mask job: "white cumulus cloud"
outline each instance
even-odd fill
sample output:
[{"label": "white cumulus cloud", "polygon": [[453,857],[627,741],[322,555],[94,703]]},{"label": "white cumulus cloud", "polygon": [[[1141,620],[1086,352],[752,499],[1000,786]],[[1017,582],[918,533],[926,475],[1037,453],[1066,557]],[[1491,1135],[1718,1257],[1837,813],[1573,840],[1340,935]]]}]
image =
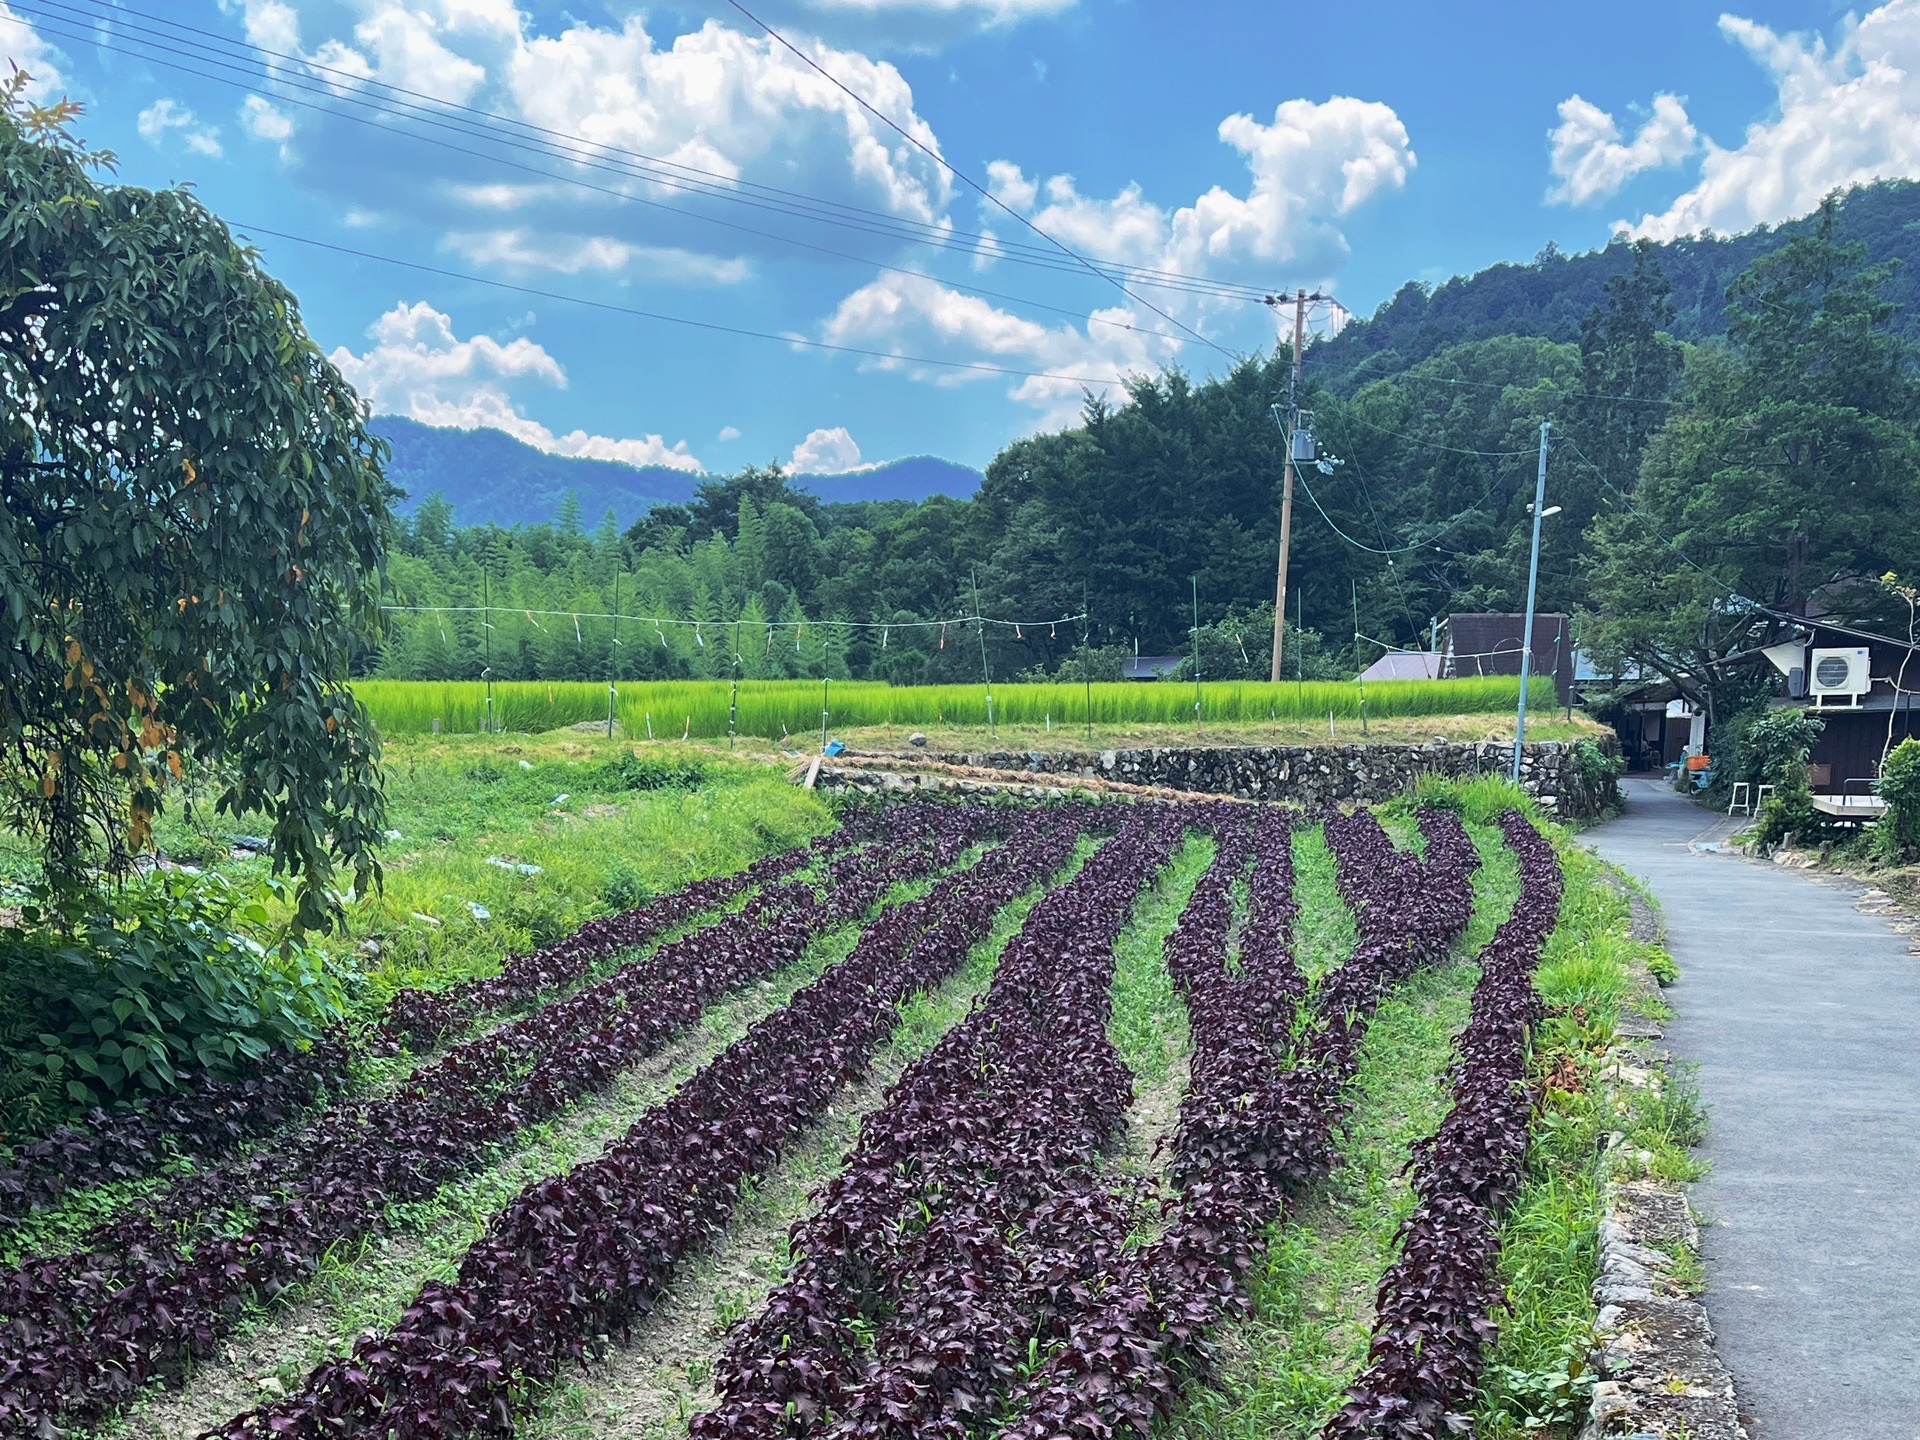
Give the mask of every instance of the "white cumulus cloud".
[{"label": "white cumulus cloud", "polygon": [[244,131],[254,139],[277,147],[283,160],[288,154],[288,143],[295,132],[292,118],[271,102],[258,94],[249,94],[243,102],[240,113],[240,122]]},{"label": "white cumulus cloud", "polygon": [[1323,270],[1347,258],[1348,244],[1338,222],[1381,194],[1403,188],[1418,161],[1403,123],[1388,104],[1338,96],[1321,103],[1297,98],[1279,104],[1269,125],[1246,113],[1230,115],[1218,126],[1218,138],[1244,156],[1251,179],[1244,196],[1217,185],[1190,203],[1170,211],[1148,199],[1136,183],[1109,199],[1081,195],[1071,175],[1055,175],[1041,185],[1027,179],[1018,166],[998,161],[988,169],[994,195],[1015,209],[1029,210],[1032,223],[1077,250],[1109,259],[1196,274],[1220,274],[1253,261]]},{"label": "white cumulus cloud", "polygon": [[790,471],[801,474],[832,475],[847,473],[863,468],[861,450],[845,426],[813,429],[794,449],[788,467]]},{"label": "white cumulus cloud", "polygon": [[1660,213],[1649,213],[1628,230],[1658,240],[1705,232],[1731,233],[1809,212],[1833,189],[1885,178],[1920,178],[1920,0],[1890,0],[1862,17],[1843,21],[1831,45],[1820,35],[1781,34],[1753,20],[1723,14],[1720,30],[1765,70],[1777,91],[1776,113],[1749,126],[1740,145],[1725,148],[1708,140],[1698,183]]},{"label": "white cumulus cloud", "polygon": [[510,269],[542,269],[566,274],[633,272],[652,279],[681,283],[734,284],[746,279],[752,271],[748,261],[739,257],[719,257],[681,248],[637,245],[605,236],[545,236],[530,227],[447,235],[445,245],[476,263]]},{"label": "white cumulus cloud", "polygon": [[734,425],[725,425],[718,433],[718,440],[723,443],[739,439],[743,433]]},{"label": "white cumulus cloud", "polygon": [[[1390,106],[1338,96],[1325,102],[1291,100],[1278,105],[1270,124],[1240,113],[1220,122],[1218,137],[1244,157],[1250,174],[1244,194],[1216,186],[1187,204],[1168,209],[1133,183],[1109,198],[1083,195],[1071,175],[1031,178],[1014,162],[998,160],[987,167],[991,194],[1080,255],[1199,277],[1269,281],[1279,266],[1307,279],[1321,279],[1349,253],[1342,222],[1371,200],[1404,187],[1417,162],[1405,127]],[[825,340],[888,352],[867,364],[947,386],[990,377],[988,372],[926,365],[905,357],[917,355],[1046,373],[1013,377],[1012,397],[1039,410],[1043,429],[1077,420],[1086,389],[1110,391],[1130,375],[1149,374],[1180,358],[1193,342],[1169,320],[1117,292],[1111,307],[1094,310],[1082,324],[1042,324],[922,276],[889,274],[864,285],[843,300],[822,331]],[[1204,333],[1213,323],[1244,322],[1247,307],[1136,285],[1136,294]],[[993,265],[1000,241],[990,239],[976,248],[975,268]]]},{"label": "white cumulus cloud", "polygon": [[921,276],[888,273],[844,298],[823,330],[830,342],[884,350],[890,354],[862,362],[867,368],[901,372],[917,380],[947,386],[995,379],[991,371],[928,365],[905,357],[918,355],[1046,373],[1013,378],[1011,397],[1040,410],[1042,428],[1060,428],[1078,418],[1084,389],[1107,389],[1133,374],[1149,374],[1178,352],[1178,344],[1100,321],[1126,321],[1132,313],[1122,308],[1097,312],[1084,328],[1071,324],[1043,325]]},{"label": "white cumulus cloud", "polygon": [[0,59],[11,63],[30,76],[25,96],[31,101],[42,103],[57,98],[66,81],[61,68],[66,58],[36,31],[29,21],[14,13],[4,1],[0,0]]},{"label": "white cumulus cloud", "polygon": [[990,26],[1011,25],[1024,20],[1057,14],[1072,8],[1077,0],[813,0],[821,10],[855,12],[868,15],[899,14],[928,14],[974,18]]},{"label": "white cumulus cloud", "polygon": [[1650,113],[1630,141],[1623,141],[1615,116],[1575,94],[1558,106],[1561,123],[1550,133],[1551,151],[1550,168],[1558,183],[1549,191],[1549,200],[1579,205],[1609,198],[1633,178],[1649,170],[1676,165],[1695,151],[1699,137],[1680,97],[1665,93],[1655,96]]},{"label": "white cumulus cloud", "polygon": [[[557,270],[612,269],[592,259],[593,246],[615,243],[701,253],[757,244],[686,217],[686,184],[773,185],[926,223],[942,223],[953,192],[947,172],[829,79],[770,39],[711,20],[664,43],[655,40],[644,11],[607,21],[537,19],[528,0],[357,0],[296,8],[282,0],[240,0],[249,39],[304,58],[284,69],[343,91],[357,75],[491,111],[605,148],[537,161],[597,188],[516,178],[478,160],[449,160],[438,179],[422,184],[412,148],[368,142],[360,131],[328,118],[302,123],[294,140],[312,184],[353,189],[359,204],[379,203],[396,218],[437,224],[454,233],[497,229],[501,211],[517,211],[516,244],[499,256],[503,265]],[[939,151],[938,136],[917,112],[911,85],[891,63],[797,34],[792,38],[808,57],[931,150]],[[627,153],[659,158],[678,172],[622,173]],[[525,165],[525,153],[508,149],[502,158]]]},{"label": "white cumulus cloud", "polygon": [[376,412],[399,414],[436,427],[496,428],[549,453],[699,471],[702,467],[683,441],[669,446],[658,433],[636,438],[612,438],[577,429],[562,436],[526,415],[510,394],[510,385],[527,381],[563,389],[568,381],[563,367],[545,348],[523,335],[504,343],[484,334],[460,339],[449,316],[424,302],[397,305],[368,328],[369,348],[361,355],[339,346],[329,358]]},{"label": "white cumulus cloud", "polygon": [[218,128],[206,125],[199,121],[192,110],[169,97],[164,97],[140,112],[136,122],[138,131],[143,138],[158,147],[163,145],[169,135],[176,133],[190,151],[211,157],[219,157],[223,153]]}]

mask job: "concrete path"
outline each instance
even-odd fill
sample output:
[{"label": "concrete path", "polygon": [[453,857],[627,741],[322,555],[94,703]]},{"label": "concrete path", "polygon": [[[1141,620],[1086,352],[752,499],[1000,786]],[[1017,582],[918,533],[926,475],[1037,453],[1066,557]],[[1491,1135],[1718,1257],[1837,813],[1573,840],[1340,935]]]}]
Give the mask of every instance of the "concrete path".
[{"label": "concrete path", "polygon": [[1754,1440],[1916,1440],[1920,1435],[1920,960],[1884,920],[1858,912],[1848,890],[1803,875],[1689,847],[1690,840],[1723,832],[1711,815],[1653,781],[1628,781],[1628,813],[1582,837],[1597,853],[1643,879],[1661,903],[1681,981],[1668,993],[1679,1015],[1665,1033],[1678,1060],[1697,1062],[1711,1130],[1702,1152],[1714,1169],[1693,1197],[1706,1225],[1707,1305]]}]

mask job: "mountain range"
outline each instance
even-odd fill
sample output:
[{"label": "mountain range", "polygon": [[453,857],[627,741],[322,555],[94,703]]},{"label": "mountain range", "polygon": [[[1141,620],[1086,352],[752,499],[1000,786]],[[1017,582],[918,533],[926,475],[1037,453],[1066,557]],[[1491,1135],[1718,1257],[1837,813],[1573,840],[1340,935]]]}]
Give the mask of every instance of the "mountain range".
[{"label": "mountain range", "polygon": [[[591,526],[610,509],[623,529],[655,504],[680,504],[690,499],[705,475],[659,466],[639,467],[615,461],[551,455],[496,429],[469,430],[433,427],[393,414],[373,417],[370,428],[393,447],[386,474],[407,495],[399,507],[404,514],[435,492],[452,505],[456,524],[518,526],[553,521],[570,492],[577,496],[585,522]],[[887,500],[921,501],[937,494],[969,499],[984,480],[977,470],[933,456],[912,456],[838,475],[792,474],[793,482],[829,503]]]}]

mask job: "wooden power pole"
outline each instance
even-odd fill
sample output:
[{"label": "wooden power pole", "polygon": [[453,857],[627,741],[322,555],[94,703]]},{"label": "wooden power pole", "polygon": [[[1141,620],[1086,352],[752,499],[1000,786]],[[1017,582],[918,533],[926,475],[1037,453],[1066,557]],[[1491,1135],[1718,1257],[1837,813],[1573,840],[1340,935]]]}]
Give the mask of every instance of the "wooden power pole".
[{"label": "wooden power pole", "polygon": [[1292,350],[1292,392],[1289,398],[1285,436],[1287,448],[1281,514],[1281,528],[1276,579],[1275,626],[1271,662],[1271,680],[1276,683],[1281,680],[1284,646],[1284,620],[1288,589],[1293,500],[1297,459],[1294,436],[1299,426],[1299,407],[1306,312],[1307,306],[1330,298],[1316,291],[1310,294],[1301,288],[1291,296],[1267,295],[1265,303],[1277,309],[1284,304],[1291,304],[1294,311]]}]

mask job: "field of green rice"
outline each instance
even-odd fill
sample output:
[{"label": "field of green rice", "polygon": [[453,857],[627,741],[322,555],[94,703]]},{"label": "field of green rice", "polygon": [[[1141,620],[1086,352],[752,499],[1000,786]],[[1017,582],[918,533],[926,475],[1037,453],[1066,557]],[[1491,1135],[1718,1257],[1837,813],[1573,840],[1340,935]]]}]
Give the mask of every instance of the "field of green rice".
[{"label": "field of green rice", "polygon": [[[1515,709],[1520,691],[1517,677],[1358,682],[1227,682],[1200,686],[1200,720],[1209,723],[1408,717],[1504,713]],[[774,740],[812,733],[828,730],[880,726],[988,726],[989,689],[979,684],[895,688],[879,682],[741,681],[734,733]],[[1196,693],[1190,684],[1134,683],[996,685],[991,688],[992,722],[999,725],[1194,724]],[[614,704],[623,734],[632,736],[721,738],[729,735],[734,688],[726,681],[632,682],[620,684]],[[485,683],[367,680],[354,685],[383,734],[467,733],[489,729]],[[491,729],[536,734],[608,717],[607,686],[595,682],[495,682]],[[1545,712],[1555,705],[1551,679],[1534,679],[1529,703]]]}]

